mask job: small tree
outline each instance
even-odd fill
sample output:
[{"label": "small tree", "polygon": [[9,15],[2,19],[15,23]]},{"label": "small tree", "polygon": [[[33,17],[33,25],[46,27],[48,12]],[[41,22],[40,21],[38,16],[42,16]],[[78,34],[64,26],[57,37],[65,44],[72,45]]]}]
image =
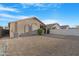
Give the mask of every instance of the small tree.
[{"label": "small tree", "polygon": [[44,30],[41,28],[37,30],[37,34],[40,35],[42,35]]}]

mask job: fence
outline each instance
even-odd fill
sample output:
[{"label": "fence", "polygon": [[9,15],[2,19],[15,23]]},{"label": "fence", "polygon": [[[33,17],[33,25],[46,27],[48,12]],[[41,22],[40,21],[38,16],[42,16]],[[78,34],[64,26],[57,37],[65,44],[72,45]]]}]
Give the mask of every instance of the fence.
[{"label": "fence", "polygon": [[68,30],[64,29],[53,29],[55,30],[50,30],[50,34],[57,34],[64,35],[68,35],[79,36],[79,29],[66,29]]}]

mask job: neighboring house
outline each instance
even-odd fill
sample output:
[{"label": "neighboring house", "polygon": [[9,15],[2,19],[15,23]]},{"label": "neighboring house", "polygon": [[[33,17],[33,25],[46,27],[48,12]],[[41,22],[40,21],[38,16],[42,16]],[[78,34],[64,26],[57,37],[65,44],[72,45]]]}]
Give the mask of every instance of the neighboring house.
[{"label": "neighboring house", "polygon": [[78,29],[79,29],[79,25],[75,27],[77,28]]},{"label": "neighboring house", "polygon": [[46,27],[49,29],[60,29],[60,25],[57,23],[53,23],[55,24],[48,24]]},{"label": "neighboring house", "polygon": [[3,27],[0,26],[0,37],[2,37],[2,33]]},{"label": "neighboring house", "polygon": [[1,27],[0,28],[0,37],[10,36],[9,35],[9,29],[8,29]]},{"label": "neighboring house", "polygon": [[2,36],[4,37],[9,36],[9,27],[4,27],[2,31]]},{"label": "neighboring house", "polygon": [[32,18],[28,18],[24,19],[14,22],[9,23],[10,36],[10,38],[17,36],[21,36],[20,35],[25,33],[34,31],[40,28],[40,27],[44,27],[46,25],[43,23],[35,17],[30,17]]},{"label": "neighboring house", "polygon": [[4,28],[0,26],[0,30],[2,30]]},{"label": "neighboring house", "polygon": [[9,27],[8,26],[3,28],[6,30],[9,30]]},{"label": "neighboring house", "polygon": [[59,27],[62,29],[69,29],[70,28],[69,25],[64,25]]}]

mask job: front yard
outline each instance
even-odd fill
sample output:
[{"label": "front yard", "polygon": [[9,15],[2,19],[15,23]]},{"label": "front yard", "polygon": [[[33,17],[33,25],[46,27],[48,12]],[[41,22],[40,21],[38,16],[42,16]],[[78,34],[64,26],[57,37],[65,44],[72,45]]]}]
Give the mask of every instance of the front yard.
[{"label": "front yard", "polygon": [[[34,56],[32,55],[37,56],[61,56],[59,55],[64,56],[66,56],[79,55],[79,39],[78,41],[79,37],[70,37],[66,38],[67,36],[66,37],[64,36],[50,35],[52,36],[49,35],[39,36],[35,35],[37,36],[33,36],[21,37],[12,39],[8,39],[4,40],[6,39],[2,40],[1,38],[0,42],[2,42],[0,44],[3,42],[6,44],[2,45],[6,47],[3,52],[4,52],[4,55],[21,56],[19,55],[25,56],[29,55],[30,56]],[[0,48],[1,50],[1,46]]]}]

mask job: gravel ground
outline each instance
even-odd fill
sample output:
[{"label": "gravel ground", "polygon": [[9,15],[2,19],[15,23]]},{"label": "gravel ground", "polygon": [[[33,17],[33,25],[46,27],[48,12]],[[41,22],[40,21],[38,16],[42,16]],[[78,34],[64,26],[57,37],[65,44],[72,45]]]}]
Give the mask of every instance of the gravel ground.
[{"label": "gravel ground", "polygon": [[7,42],[3,45],[5,48],[3,52],[5,53],[2,55],[13,56],[79,56],[79,37],[75,36],[69,36],[55,35],[46,35],[42,36],[34,36],[22,37],[11,39],[7,39],[2,42]]},{"label": "gravel ground", "polygon": [[0,40],[0,56],[3,56],[4,55],[4,51],[2,50],[4,50],[3,47],[3,42],[4,41]]},{"label": "gravel ground", "polygon": [[3,37],[5,38],[0,38],[0,56],[5,56],[6,55],[6,51],[8,44],[8,42],[7,42],[9,38],[7,37]]}]

